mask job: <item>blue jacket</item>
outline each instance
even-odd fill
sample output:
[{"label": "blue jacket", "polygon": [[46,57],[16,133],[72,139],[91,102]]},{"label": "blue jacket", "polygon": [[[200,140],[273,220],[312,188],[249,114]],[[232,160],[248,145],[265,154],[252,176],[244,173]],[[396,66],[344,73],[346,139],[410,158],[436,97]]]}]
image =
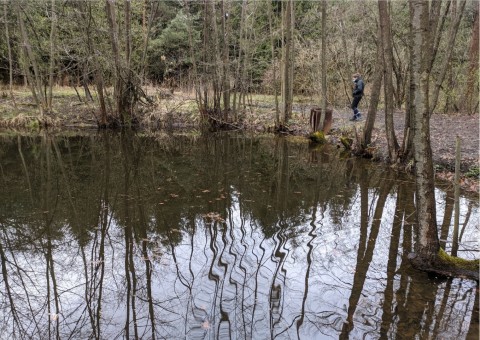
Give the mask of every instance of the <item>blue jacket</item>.
[{"label": "blue jacket", "polygon": [[364,84],[363,79],[359,78],[357,78],[354,83],[355,84],[353,89],[352,93],[354,97],[361,97],[363,96],[364,88]]}]

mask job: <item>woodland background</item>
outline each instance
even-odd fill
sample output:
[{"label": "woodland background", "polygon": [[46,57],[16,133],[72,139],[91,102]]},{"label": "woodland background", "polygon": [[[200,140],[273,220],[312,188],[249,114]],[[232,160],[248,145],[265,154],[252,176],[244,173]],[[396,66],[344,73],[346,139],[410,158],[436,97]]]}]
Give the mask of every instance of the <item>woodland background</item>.
[{"label": "woodland background", "polygon": [[[30,88],[28,99],[42,115],[69,108],[55,108],[65,96],[60,89],[66,86],[73,88],[79,102],[88,105],[99,125],[134,124],[148,113],[150,118],[167,113],[174,116],[179,106],[172,104],[169,109],[160,110],[157,103],[177,92],[195,94],[196,110],[205,116],[223,121],[243,121],[255,95],[269,95],[266,105],[275,109],[275,125],[287,125],[296,104],[319,104],[335,108],[348,108],[351,98],[351,73],[361,72],[367,85],[365,104],[369,102],[378,58],[380,17],[386,18],[391,40],[393,99],[395,110],[404,110],[408,97],[410,64],[409,60],[410,32],[410,9],[408,1],[386,1],[387,16],[379,16],[379,1],[227,1],[223,0],[187,1],[118,0],[94,1],[48,0],[41,1],[3,0],[0,51],[0,81],[3,85],[3,101],[12,104],[3,108],[2,119],[14,119],[15,89],[23,85]],[[436,113],[478,113],[478,1],[453,1],[443,1],[437,13],[433,13],[436,35],[434,45],[436,56],[430,73],[432,86],[439,86],[438,104],[434,107]],[[454,40],[448,39],[457,17],[461,20]],[[379,105],[380,109],[384,104],[382,90]],[[17,102],[22,102],[22,95],[17,95]]]}]

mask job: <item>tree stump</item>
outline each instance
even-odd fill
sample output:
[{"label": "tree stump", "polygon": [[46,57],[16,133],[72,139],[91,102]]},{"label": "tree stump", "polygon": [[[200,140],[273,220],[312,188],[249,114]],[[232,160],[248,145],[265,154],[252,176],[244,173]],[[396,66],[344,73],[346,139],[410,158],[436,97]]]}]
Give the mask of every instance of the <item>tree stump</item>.
[{"label": "tree stump", "polygon": [[322,113],[322,109],[318,107],[313,107],[310,112],[310,125],[313,131],[314,132],[318,131],[322,131],[324,134],[328,134],[331,129],[333,120],[332,116],[333,112],[331,109],[326,109],[324,119],[323,126],[321,130],[318,128],[320,128],[320,124]]}]

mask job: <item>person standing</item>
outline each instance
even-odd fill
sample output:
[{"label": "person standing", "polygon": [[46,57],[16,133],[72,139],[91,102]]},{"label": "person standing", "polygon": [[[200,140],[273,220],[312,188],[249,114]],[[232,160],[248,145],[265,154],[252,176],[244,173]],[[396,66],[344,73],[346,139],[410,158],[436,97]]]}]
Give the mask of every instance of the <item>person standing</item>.
[{"label": "person standing", "polygon": [[356,121],[360,120],[361,116],[361,112],[359,112],[358,107],[358,105],[360,101],[363,96],[364,88],[364,82],[359,73],[355,73],[352,80],[354,84],[352,93],[353,97],[351,108],[353,111],[353,117],[349,120],[352,121]]}]

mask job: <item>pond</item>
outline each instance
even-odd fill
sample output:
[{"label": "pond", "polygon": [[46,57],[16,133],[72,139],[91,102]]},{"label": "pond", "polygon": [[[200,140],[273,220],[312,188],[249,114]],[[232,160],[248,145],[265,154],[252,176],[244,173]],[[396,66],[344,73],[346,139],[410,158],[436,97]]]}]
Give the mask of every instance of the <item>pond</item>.
[{"label": "pond", "polygon": [[[2,338],[37,339],[428,339],[478,339],[478,290],[476,282],[464,279],[446,279],[431,276],[413,269],[407,259],[415,239],[414,184],[411,177],[394,172],[370,161],[351,158],[330,145],[313,150],[304,139],[267,136],[176,134],[127,134],[104,132],[27,136],[6,134],[0,135],[0,237],[0,254],[2,267],[0,332]],[[440,186],[436,189],[439,236],[447,251],[466,258],[478,258],[479,216],[479,199],[461,196],[458,239],[454,238],[453,187]]]}]

